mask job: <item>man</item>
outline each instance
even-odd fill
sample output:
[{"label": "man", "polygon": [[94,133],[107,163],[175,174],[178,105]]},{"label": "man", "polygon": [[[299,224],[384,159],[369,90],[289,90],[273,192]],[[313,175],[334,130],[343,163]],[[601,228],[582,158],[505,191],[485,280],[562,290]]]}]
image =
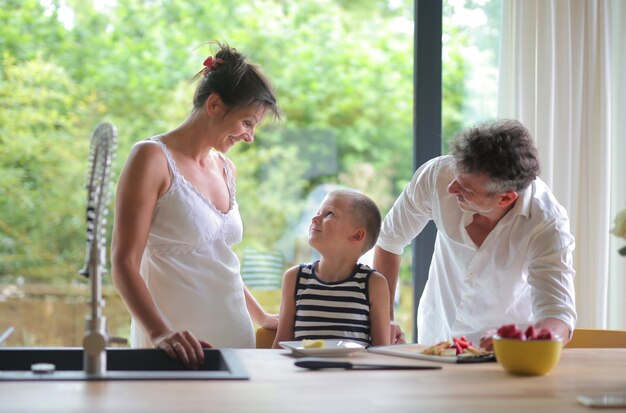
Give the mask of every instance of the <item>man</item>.
[{"label": "man", "polygon": [[[387,278],[392,298],[395,292],[402,251],[422,230],[429,220],[433,220],[438,230],[427,283],[418,307],[418,343],[430,345],[457,336],[466,336],[471,340],[489,348],[491,342],[486,333],[504,324],[534,325],[538,328],[547,328],[568,343],[576,321],[573,278],[572,257],[575,241],[570,233],[567,212],[558,203],[548,187],[538,176],[540,169],[537,151],[529,132],[519,121],[503,120],[478,125],[460,134],[454,141],[451,155],[438,157],[427,162],[418,169],[385,218],[374,256],[374,267]],[[394,325],[392,342],[403,342],[403,333]]]}]

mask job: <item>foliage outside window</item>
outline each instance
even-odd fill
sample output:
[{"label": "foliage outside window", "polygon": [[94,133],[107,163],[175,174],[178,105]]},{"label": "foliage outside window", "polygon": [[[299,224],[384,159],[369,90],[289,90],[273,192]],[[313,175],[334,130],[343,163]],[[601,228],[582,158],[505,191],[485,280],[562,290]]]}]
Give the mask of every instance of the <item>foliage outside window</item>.
[{"label": "foliage outside window", "polygon": [[[233,0],[184,2],[169,0],[78,1],[74,0],[0,0],[0,303],[11,295],[16,281],[85,287],[85,281],[76,274],[84,256],[84,219],[86,164],[89,136],[98,122],[113,122],[120,134],[115,170],[119,172],[133,143],[174,127],[190,111],[193,88],[189,80],[212,50],[205,43],[216,38],[244,51],[274,81],[285,121],[261,126],[253,145],[238,145],[228,154],[238,167],[237,190],[244,226],[244,241],[236,248],[241,257],[247,248],[283,251],[288,264],[297,263],[305,235],[298,224],[307,220],[307,197],[322,184],[346,185],[363,191],[376,200],[384,214],[412,175],[413,69],[413,0]],[[444,133],[449,136],[476,115],[466,115],[471,104],[467,90],[482,90],[478,61],[466,62],[481,46],[494,41],[495,25],[489,19],[478,25],[460,25],[451,17],[444,24]],[[444,5],[451,16],[466,10],[494,9],[496,1],[448,1]],[[22,344],[72,344],[30,337],[27,333]],[[401,276],[404,283],[410,283],[410,257],[404,257]],[[61,287],[60,292],[45,295],[68,301],[70,287]],[[482,45],[467,36],[471,32],[483,32]],[[410,303],[410,287],[403,287],[403,302]],[[410,322],[412,308],[404,308],[406,323]],[[116,307],[114,292],[109,297],[109,309]],[[82,330],[82,313],[78,310],[78,328]],[[465,84],[471,74],[475,79],[474,86]],[[269,296],[276,306],[279,295]]]},{"label": "foliage outside window", "polygon": [[[225,41],[241,50],[260,65],[274,83],[285,115],[283,123],[262,125],[252,146],[240,145],[228,154],[238,167],[238,199],[244,223],[245,240],[236,248],[240,256],[249,247],[272,250],[287,238],[297,242],[298,234],[288,235],[304,217],[307,195],[321,184],[348,185],[369,193],[385,213],[411,173],[412,77],[412,1],[359,0],[355,1],[282,0],[189,2],[140,0],[86,2],[67,0],[2,0],[0,11],[0,45],[2,50],[0,76],[0,279],[5,285],[22,279],[29,285],[40,283],[86,285],[77,274],[84,255],[84,217],[87,144],[94,126],[103,120],[113,123],[120,133],[116,169],[119,173],[132,143],[175,127],[190,110],[193,87],[188,81],[212,50],[205,43],[211,40]],[[12,288],[2,288],[0,295],[8,297]],[[28,344],[46,344],[31,338]],[[63,297],[56,293],[45,296]]]}]

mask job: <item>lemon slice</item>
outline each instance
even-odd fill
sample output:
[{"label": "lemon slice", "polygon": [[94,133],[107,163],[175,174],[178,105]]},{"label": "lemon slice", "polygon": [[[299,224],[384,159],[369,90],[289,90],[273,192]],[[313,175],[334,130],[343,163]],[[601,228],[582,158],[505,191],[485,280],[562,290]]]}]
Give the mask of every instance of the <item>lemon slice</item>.
[{"label": "lemon slice", "polygon": [[324,340],[319,339],[317,340],[304,339],[302,342],[303,346],[308,349],[313,348],[322,348],[326,345],[325,344]]}]

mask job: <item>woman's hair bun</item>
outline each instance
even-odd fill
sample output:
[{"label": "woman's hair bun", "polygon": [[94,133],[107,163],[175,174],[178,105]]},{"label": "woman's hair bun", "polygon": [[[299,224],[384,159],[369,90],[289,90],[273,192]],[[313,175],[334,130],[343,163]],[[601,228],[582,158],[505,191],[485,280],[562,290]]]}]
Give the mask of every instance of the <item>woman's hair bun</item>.
[{"label": "woman's hair bun", "polygon": [[218,49],[212,62],[210,70],[202,69],[194,78],[201,77],[193,100],[194,108],[201,108],[211,93],[217,93],[226,105],[232,107],[259,104],[270,110],[276,118],[280,118],[280,111],[277,104],[272,85],[257,65],[250,63],[245,55],[225,43],[213,42]]}]

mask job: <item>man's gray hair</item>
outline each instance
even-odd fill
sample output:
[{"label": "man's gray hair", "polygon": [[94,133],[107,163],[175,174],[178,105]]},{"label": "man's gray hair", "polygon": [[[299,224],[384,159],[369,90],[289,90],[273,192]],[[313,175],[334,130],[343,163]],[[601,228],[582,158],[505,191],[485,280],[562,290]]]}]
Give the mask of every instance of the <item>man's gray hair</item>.
[{"label": "man's gray hair", "polygon": [[520,192],[527,188],[530,183],[540,174],[540,164],[537,149],[528,129],[518,121],[506,119],[490,122],[480,123],[458,134],[453,141],[451,153],[455,159],[460,172],[471,174],[486,174],[491,180],[488,189],[492,194],[510,191]]}]

